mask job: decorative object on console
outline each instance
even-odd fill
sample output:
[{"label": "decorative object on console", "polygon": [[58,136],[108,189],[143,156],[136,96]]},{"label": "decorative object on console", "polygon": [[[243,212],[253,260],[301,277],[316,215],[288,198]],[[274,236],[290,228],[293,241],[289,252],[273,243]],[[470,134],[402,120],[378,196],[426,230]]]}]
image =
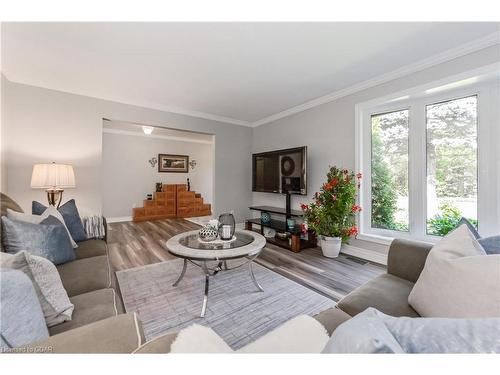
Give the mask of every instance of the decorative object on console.
[{"label": "decorative object on console", "polygon": [[295,219],[291,218],[287,218],[286,221],[287,225],[287,229],[290,231],[294,231],[296,223]]},{"label": "decorative object on console", "polygon": [[158,159],[156,157],[152,157],[152,158],[147,161],[150,163],[150,164],[152,168],[154,168],[158,162]]},{"label": "decorative object on console", "polygon": [[35,164],[33,168],[31,182],[31,188],[35,188],[46,189],[48,201],[49,205],[59,207],[62,198],[62,194],[65,188],[75,188],[75,177],[72,165],[62,164],[57,164],[54,162],[50,164]]},{"label": "decorative object on console", "polygon": [[192,190],[190,188],[190,180],[191,179],[187,178],[187,191],[188,191]]},{"label": "decorative object on console", "polygon": [[153,195],[151,194],[147,194],[147,200],[152,200],[153,199]]},{"label": "decorative object on console", "polygon": [[159,182],[160,183],[156,183],[156,192],[162,192],[163,190],[163,183]]},{"label": "decorative object on console", "polygon": [[188,173],[189,157],[190,156],[184,155],[158,154],[158,172],[183,173]]},{"label": "decorative object on console", "polygon": [[216,240],[218,237],[218,229],[213,227],[212,225],[207,225],[199,230],[198,235],[201,241],[208,242]]},{"label": "decorative object on console", "polygon": [[197,164],[196,159],[195,161],[194,159],[190,161],[189,164],[193,170]]},{"label": "decorative object on console", "polygon": [[265,227],[263,233],[264,237],[269,238],[274,238],[276,235],[276,230],[273,229],[268,227]]},{"label": "decorative object on console", "polygon": [[285,232],[278,232],[277,231],[276,236],[279,238],[283,240],[285,240],[289,239],[290,235],[289,233]]},{"label": "decorative object on console", "polygon": [[236,226],[234,215],[231,213],[225,213],[220,215],[218,219],[219,223],[219,235],[222,240],[230,240],[234,236],[235,228],[235,224]]},{"label": "decorative object on console", "polygon": [[262,213],[261,211],[261,223],[266,224],[270,223],[271,219],[271,216],[269,212],[267,212],[263,211]]},{"label": "decorative object on console", "polygon": [[321,238],[321,246],[324,257],[336,258],[340,252],[342,243],[346,243],[351,236],[357,235],[358,231],[356,224],[356,213],[362,210],[356,203],[357,187],[359,188],[361,173],[355,175],[354,172],[346,169],[340,169],[334,166],[330,168],[327,174],[327,181],[321,188],[320,192],[314,194],[315,201],[308,205],[302,204],[301,207],[305,214],[305,218],[309,228],[313,229]]}]

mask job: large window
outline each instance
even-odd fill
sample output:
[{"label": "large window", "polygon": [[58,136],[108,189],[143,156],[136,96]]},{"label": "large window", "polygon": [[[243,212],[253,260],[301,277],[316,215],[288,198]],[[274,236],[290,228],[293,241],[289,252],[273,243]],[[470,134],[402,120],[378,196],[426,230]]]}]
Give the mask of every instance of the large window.
[{"label": "large window", "polygon": [[391,99],[360,104],[357,108],[358,150],[358,167],[364,176],[360,197],[363,210],[360,215],[360,238],[388,243],[387,237],[404,237],[433,242],[456,227],[462,217],[469,219],[479,230],[482,235],[497,234],[500,218],[500,153],[497,149],[500,139],[498,98],[499,94],[498,82],[491,81],[463,88],[417,91]]},{"label": "large window", "polygon": [[426,106],[426,118],[427,182],[427,234],[443,236],[454,228],[462,216],[466,217],[477,226],[477,95],[467,97],[429,105]]},{"label": "large window", "polygon": [[393,112],[371,115],[371,225],[375,228],[394,230],[408,231],[409,223],[408,178],[408,110],[402,110]]}]

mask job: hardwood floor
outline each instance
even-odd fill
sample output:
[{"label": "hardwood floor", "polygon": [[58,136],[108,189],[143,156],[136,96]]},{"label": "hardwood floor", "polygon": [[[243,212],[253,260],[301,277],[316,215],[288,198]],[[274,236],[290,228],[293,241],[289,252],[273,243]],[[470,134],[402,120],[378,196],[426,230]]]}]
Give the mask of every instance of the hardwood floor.
[{"label": "hardwood floor", "polygon": [[[336,260],[323,257],[319,248],[306,249],[299,253],[294,253],[288,250],[268,244],[256,260],[260,264],[284,276],[337,301],[355,288],[386,271],[385,267],[361,259],[341,254]],[[166,241],[172,236],[183,232],[200,228],[200,226],[183,219],[166,219],[154,221],[112,223],[108,225],[108,243],[111,261],[116,271],[164,261],[176,258],[169,254],[165,246]]]}]

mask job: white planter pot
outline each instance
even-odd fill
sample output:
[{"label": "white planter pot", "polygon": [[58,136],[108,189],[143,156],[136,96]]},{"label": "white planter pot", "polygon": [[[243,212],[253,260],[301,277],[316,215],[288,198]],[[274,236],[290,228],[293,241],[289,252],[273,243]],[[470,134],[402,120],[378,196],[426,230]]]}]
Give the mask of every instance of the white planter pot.
[{"label": "white planter pot", "polygon": [[342,239],[339,237],[333,237],[321,236],[321,246],[322,252],[324,256],[330,258],[334,258],[338,257],[341,249]]}]

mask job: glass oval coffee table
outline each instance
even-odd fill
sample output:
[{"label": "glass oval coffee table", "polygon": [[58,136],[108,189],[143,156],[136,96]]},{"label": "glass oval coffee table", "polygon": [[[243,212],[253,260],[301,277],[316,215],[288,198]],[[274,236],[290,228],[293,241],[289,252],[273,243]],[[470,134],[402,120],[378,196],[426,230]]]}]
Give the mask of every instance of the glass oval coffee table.
[{"label": "glass oval coffee table", "polygon": [[[184,276],[189,262],[201,268],[205,275],[205,290],[202,308],[200,316],[204,318],[208,301],[209,283],[209,278],[214,276],[221,271],[229,271],[248,264],[251,279],[259,291],[263,292],[263,288],[258,283],[253,272],[252,265],[253,260],[259,255],[266,243],[265,238],[260,234],[252,231],[244,230],[236,230],[233,239],[229,241],[205,242],[198,239],[198,230],[195,230],[177,235],[169,239],[166,244],[169,253],[177,257],[184,259],[183,267],[179,277],[173,286],[177,286]],[[227,260],[246,259],[243,263],[233,267],[228,267]]]}]

